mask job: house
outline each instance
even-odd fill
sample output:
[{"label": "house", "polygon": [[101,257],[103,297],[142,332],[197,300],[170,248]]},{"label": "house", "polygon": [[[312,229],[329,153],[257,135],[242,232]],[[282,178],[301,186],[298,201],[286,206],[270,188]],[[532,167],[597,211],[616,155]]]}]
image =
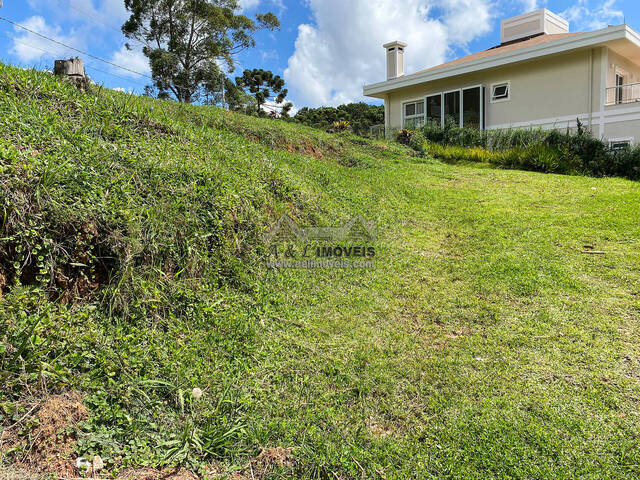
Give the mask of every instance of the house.
[{"label": "house", "polygon": [[385,129],[421,126],[426,122],[441,124],[447,120],[463,126],[484,129],[525,128],[530,127],[576,129],[578,120],[597,137],[605,140],[616,146],[627,143],[640,143],[640,35],[627,25],[613,26],[592,32],[570,33],[568,21],[545,9],[501,21],[501,45],[440,65],[410,74],[404,75],[404,57],[407,44],[397,41],[384,45],[387,56],[387,81],[364,86],[364,95],[385,100]]}]

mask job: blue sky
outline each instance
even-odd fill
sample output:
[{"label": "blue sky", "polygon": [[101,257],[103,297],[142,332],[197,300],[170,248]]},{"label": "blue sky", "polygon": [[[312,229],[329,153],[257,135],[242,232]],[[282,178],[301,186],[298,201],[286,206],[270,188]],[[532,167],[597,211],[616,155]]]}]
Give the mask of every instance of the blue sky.
[{"label": "blue sky", "polygon": [[[267,11],[273,11],[280,19],[281,29],[275,32],[260,32],[256,37],[257,47],[238,56],[236,75],[246,68],[266,68],[284,76],[290,91],[289,97],[296,107],[330,105],[362,100],[362,85],[384,79],[384,53],[381,44],[393,40],[403,40],[409,44],[406,53],[407,72],[423,69],[463,55],[491,47],[499,43],[499,20],[544,6],[570,20],[571,31],[585,31],[625,22],[640,32],[640,1],[632,0],[513,0],[506,2],[491,0],[330,0],[240,0],[241,7],[246,15]],[[124,47],[125,39],[118,30],[127,16],[122,0],[4,0],[0,15],[33,30],[137,72],[148,73],[146,59],[138,52],[128,52]],[[52,68],[53,59],[75,56],[74,52],[0,20],[0,60],[14,65]],[[141,92],[149,79],[81,55],[85,59],[88,73],[96,81],[108,87]]]}]

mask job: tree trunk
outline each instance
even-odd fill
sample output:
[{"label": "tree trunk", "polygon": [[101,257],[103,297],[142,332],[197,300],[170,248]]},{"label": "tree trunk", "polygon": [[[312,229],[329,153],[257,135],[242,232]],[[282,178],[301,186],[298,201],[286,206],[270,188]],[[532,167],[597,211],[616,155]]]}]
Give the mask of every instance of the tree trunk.
[{"label": "tree trunk", "polygon": [[55,60],[54,67],[54,75],[64,77],[71,81],[76,87],[82,90],[88,90],[90,78],[86,76],[84,66],[82,59],[76,57],[76,58],[65,60]]},{"label": "tree trunk", "polygon": [[54,64],[54,74],[57,76],[78,76],[85,77],[85,71],[82,59],[76,57],[76,58],[65,60],[56,60]]}]

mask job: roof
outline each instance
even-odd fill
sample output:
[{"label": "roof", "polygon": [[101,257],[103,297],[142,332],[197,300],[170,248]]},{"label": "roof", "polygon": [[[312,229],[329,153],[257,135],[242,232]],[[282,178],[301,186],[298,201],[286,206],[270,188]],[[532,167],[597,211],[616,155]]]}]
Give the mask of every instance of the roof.
[{"label": "roof", "polygon": [[381,82],[364,86],[363,92],[365,96],[384,98],[386,93],[412,86],[421,85],[429,82],[486,70],[551,55],[600,46],[605,46],[629,53],[634,57],[636,62],[640,64],[640,35],[627,25],[618,25],[590,32],[558,34],[544,34],[518,42],[505,44],[440,65],[407,75]]},{"label": "roof", "polygon": [[510,43],[479,52],[439,65],[416,72],[417,73],[423,73],[451,66],[458,65],[478,59],[501,55],[504,53],[513,51],[562,39],[577,35],[579,33],[564,33],[562,34],[544,34],[536,36],[527,40]]}]

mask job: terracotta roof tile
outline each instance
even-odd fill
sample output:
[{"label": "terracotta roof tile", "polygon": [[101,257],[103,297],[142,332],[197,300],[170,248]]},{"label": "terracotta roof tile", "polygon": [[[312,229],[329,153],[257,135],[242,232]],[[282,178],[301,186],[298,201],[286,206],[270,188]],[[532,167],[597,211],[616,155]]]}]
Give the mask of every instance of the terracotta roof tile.
[{"label": "terracotta roof tile", "polygon": [[494,56],[532,46],[538,45],[563,39],[572,36],[579,34],[577,33],[565,33],[561,34],[547,34],[541,35],[519,42],[507,44],[473,54],[436,66],[416,72],[417,73],[423,73],[443,68],[466,63],[471,61]]}]

